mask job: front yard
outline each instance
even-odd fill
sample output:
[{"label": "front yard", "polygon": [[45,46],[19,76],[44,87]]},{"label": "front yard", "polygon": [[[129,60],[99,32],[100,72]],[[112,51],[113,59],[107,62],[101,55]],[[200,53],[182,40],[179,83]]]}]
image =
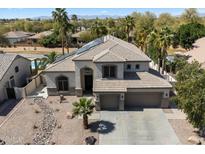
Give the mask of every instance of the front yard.
[{"label": "front yard", "polygon": [[[72,103],[78,100],[78,98],[73,96],[67,96],[63,103],[59,104],[59,97],[49,97],[46,101],[46,107],[47,117],[45,115],[44,109],[36,104],[33,104],[33,99],[26,99],[21,105],[15,113],[10,117],[8,121],[3,124],[0,129],[0,139],[4,140],[8,144],[85,144],[84,141],[85,137],[90,136],[94,136],[97,140],[96,144],[98,144],[98,133],[90,131],[93,129],[84,130],[82,124],[82,119],[77,117],[69,120],[68,116],[72,111]],[[44,125],[48,129],[49,133],[45,133],[40,125]],[[96,122],[95,118],[88,121],[91,122]],[[54,121],[56,122],[54,126],[51,126]],[[49,121],[46,124],[45,120]],[[42,139],[44,141],[38,141]]]},{"label": "front yard", "polygon": [[[89,129],[85,130],[83,127],[83,122],[82,117],[67,118],[72,112],[73,107],[72,103],[79,100],[79,98],[72,96],[66,96],[64,101],[61,104],[59,95],[46,98],[45,103],[40,103],[34,104],[33,98],[31,98],[19,103],[6,115],[0,113],[0,139],[4,140],[8,144],[59,144],[76,145],[85,144],[84,139],[89,136],[94,136],[97,140],[95,144],[118,144],[122,143],[129,144],[141,144],[145,143],[150,144],[173,144],[176,142],[171,142],[170,134],[176,133],[172,137],[176,135],[181,144],[192,144],[187,139],[191,136],[196,135],[192,126],[188,123],[184,114],[176,109],[168,109],[160,110],[162,109],[150,110],[146,109],[143,111],[135,110],[137,111],[126,111],[116,112],[112,111],[108,112],[104,111],[100,112],[95,111],[89,118]],[[98,130],[99,124],[104,124],[109,130]],[[166,129],[163,136],[162,131],[165,127]],[[164,116],[164,121],[158,120]],[[153,115],[160,115],[154,119]],[[205,144],[204,139],[201,144]],[[161,121],[161,125],[157,123]],[[160,129],[158,126],[164,127]],[[169,131],[167,131],[169,127]]]}]

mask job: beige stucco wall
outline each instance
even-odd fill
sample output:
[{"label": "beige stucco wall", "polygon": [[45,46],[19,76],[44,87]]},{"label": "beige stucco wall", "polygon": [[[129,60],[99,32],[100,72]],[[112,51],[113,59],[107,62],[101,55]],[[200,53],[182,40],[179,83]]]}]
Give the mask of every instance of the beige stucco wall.
[{"label": "beige stucco wall", "polygon": [[96,65],[96,79],[101,79],[102,77],[102,66],[107,65],[113,65],[117,67],[117,79],[123,79],[124,77],[124,70],[123,72],[124,68],[124,63],[96,63],[95,67]]},{"label": "beige stucco wall", "polygon": [[[124,71],[129,72],[134,72],[139,71],[140,72],[145,71],[149,71],[149,62],[126,62],[124,66]],[[130,64],[131,65],[131,69],[129,70],[127,70],[127,64]],[[140,66],[140,68],[138,69],[136,69],[136,65],[139,64]]]},{"label": "beige stucco wall", "polygon": [[83,68],[91,68],[93,71],[93,80],[97,79],[96,78],[96,71],[95,67],[96,68],[92,61],[75,61],[75,87],[78,88],[76,89],[81,88],[81,74],[80,70]]},{"label": "beige stucco wall", "polygon": [[[7,95],[6,88],[7,83],[12,75],[13,76],[14,76],[15,83],[16,87],[20,87],[25,86],[26,82],[26,78],[29,77],[30,77],[31,73],[30,67],[31,65],[31,61],[21,57],[20,58],[16,58],[13,62],[10,67],[7,71],[3,78],[0,82],[0,102],[4,101],[3,100],[7,99]],[[15,71],[15,67],[18,66],[19,68],[19,72],[16,73]]]},{"label": "beige stucco wall", "polygon": [[73,72],[64,72],[60,73],[56,72],[48,72],[44,73],[44,76],[46,80],[47,88],[57,88],[56,85],[56,78],[62,75],[63,76],[64,76],[68,77],[69,81],[69,87],[75,87],[75,73]]}]

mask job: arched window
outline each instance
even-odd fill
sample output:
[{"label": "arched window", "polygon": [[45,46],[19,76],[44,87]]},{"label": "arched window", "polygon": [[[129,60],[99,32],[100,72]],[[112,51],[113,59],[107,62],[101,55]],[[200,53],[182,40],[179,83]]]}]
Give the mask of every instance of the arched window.
[{"label": "arched window", "polygon": [[69,89],[69,82],[67,77],[63,76],[59,76],[59,78],[58,76],[56,80],[57,84],[57,90],[60,91],[68,91]]}]

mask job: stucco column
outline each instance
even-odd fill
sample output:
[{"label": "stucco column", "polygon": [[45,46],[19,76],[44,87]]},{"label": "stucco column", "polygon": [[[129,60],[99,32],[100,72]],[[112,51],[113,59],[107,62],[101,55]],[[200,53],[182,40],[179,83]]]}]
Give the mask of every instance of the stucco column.
[{"label": "stucco column", "polygon": [[83,95],[83,91],[81,85],[81,77],[80,68],[77,64],[76,62],[75,65],[76,63],[75,67],[75,71],[76,69],[75,74],[75,83],[76,89],[75,87],[76,96],[81,97]]},{"label": "stucco column", "polygon": [[119,106],[119,110],[123,111],[124,109],[124,99],[125,101],[124,96],[125,94],[124,93],[120,93],[120,97]]},{"label": "stucco column", "polygon": [[167,91],[164,91],[161,101],[161,108],[168,108],[169,106],[169,90],[165,90]]},{"label": "stucco column", "polygon": [[95,109],[98,111],[102,110],[101,109],[100,104],[100,94],[95,94]]}]

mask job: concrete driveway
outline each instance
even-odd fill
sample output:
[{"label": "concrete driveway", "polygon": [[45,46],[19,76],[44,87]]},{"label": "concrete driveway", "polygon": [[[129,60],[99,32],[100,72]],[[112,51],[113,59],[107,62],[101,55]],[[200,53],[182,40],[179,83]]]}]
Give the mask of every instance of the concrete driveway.
[{"label": "concrete driveway", "polygon": [[175,133],[164,114],[162,110],[163,109],[142,109],[144,110],[132,111],[101,111],[100,113],[100,117],[101,123],[100,127],[99,144],[135,144],[146,144],[150,145],[155,144],[155,145],[166,144],[180,144],[180,142],[177,137]]}]

